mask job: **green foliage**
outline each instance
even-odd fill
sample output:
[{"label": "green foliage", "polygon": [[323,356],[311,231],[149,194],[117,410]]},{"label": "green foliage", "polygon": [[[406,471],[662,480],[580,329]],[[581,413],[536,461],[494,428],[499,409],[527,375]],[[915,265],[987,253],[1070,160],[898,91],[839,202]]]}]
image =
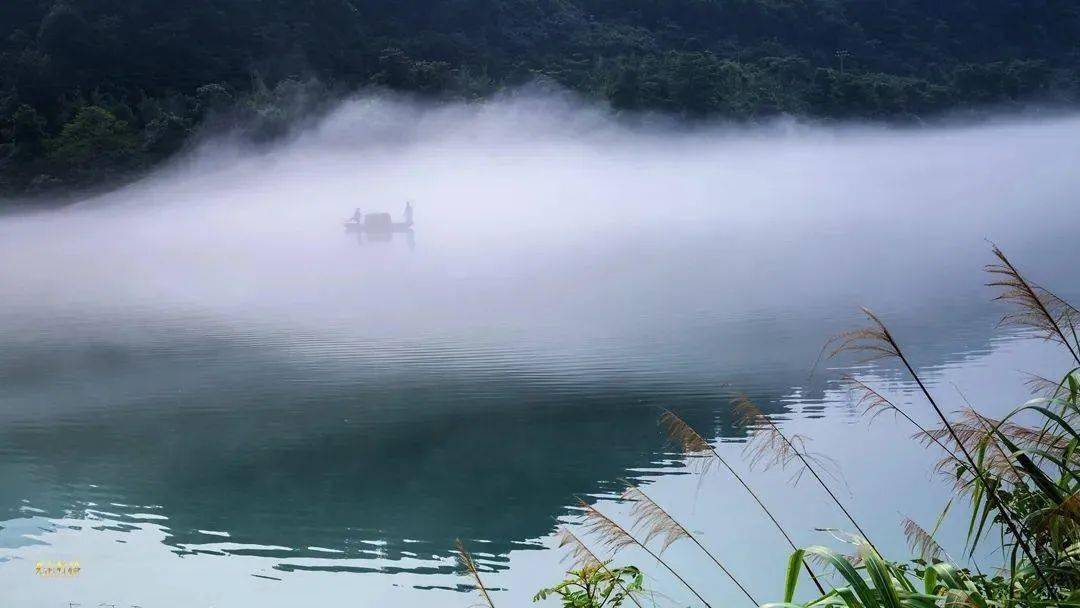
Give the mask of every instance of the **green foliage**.
[{"label": "green foliage", "polygon": [[21,160],[29,160],[39,157],[44,147],[46,121],[32,108],[25,104],[21,104],[16,109],[12,118],[11,139],[13,149],[12,154],[14,158]]},{"label": "green foliage", "polygon": [[[793,576],[797,581],[800,563],[815,555],[833,565],[845,584],[801,606],[845,606],[851,608],[914,606],[969,606],[984,607],[1074,605],[1080,602],[1080,432],[1080,367],[1067,371],[1057,383],[1037,377],[1033,383],[1038,396],[996,420],[969,406],[952,419],[941,418],[942,428],[920,430],[925,444],[943,451],[942,470],[951,471],[958,493],[969,498],[968,553],[971,557],[979,546],[992,542],[1007,561],[995,576],[972,572],[939,560],[914,560],[914,567],[886,561],[862,541],[858,543],[859,559],[854,561],[827,549],[813,547],[794,554],[788,568],[784,605],[791,606]],[[1048,290],[1028,282],[998,249],[993,250],[1001,263],[987,267],[996,280],[991,284],[1004,290],[999,298],[1017,307],[1004,318],[1060,345],[1080,366],[1079,310]],[[875,393],[875,405],[901,411]],[[895,356],[903,360],[902,351],[891,342]],[[933,535],[920,530],[924,545]],[[883,326],[883,338],[892,340]]]},{"label": "green foliage", "polygon": [[99,166],[115,169],[123,168],[131,162],[137,149],[138,139],[127,123],[118,119],[106,109],[96,106],[87,106],[78,109],[73,118],[63,126],[59,135],[49,142],[49,160],[70,175],[80,177]]},{"label": "green foliage", "polygon": [[[1075,40],[1080,39],[1080,9],[1072,2],[873,0],[440,0],[279,2],[272,0],[195,0],[180,2],[16,0],[0,3],[0,129],[3,133],[0,186],[19,191],[45,172],[78,183],[145,166],[181,149],[184,139],[199,128],[240,127],[255,138],[279,137],[298,112],[293,96],[277,94],[280,83],[320,83],[325,97],[373,85],[439,98],[473,99],[532,80],[546,79],[623,110],[661,111],[686,116],[753,120],[782,113],[829,119],[860,118],[915,120],[964,106],[1077,101],[1080,79]],[[108,155],[74,167],[25,136],[13,144],[12,131],[40,124],[43,140],[56,139],[80,108],[100,106],[125,124],[142,144],[124,164]],[[304,114],[319,110],[328,99],[305,96]],[[24,107],[32,109],[37,117],[28,122]]]},{"label": "green foliage", "polygon": [[234,97],[232,93],[226,85],[219,83],[210,83],[196,88],[195,93],[195,113],[201,116],[217,112],[218,113],[226,111],[231,107],[234,101]]},{"label": "green foliage", "polygon": [[886,561],[871,548],[863,543],[859,545],[858,565],[853,564],[851,558],[824,547],[810,547],[796,554],[800,559],[790,562],[787,574],[789,580],[798,576],[802,560],[820,559],[834,566],[842,582],[822,596],[805,603],[793,603],[790,594],[786,592],[784,602],[766,604],[762,607],[785,607],[898,608],[904,607],[923,608],[962,606],[974,607],[1040,605],[1038,601],[1025,604],[1025,599],[1012,592],[1004,577],[989,577],[980,574],[976,575],[941,561],[929,563],[918,560],[905,564]]},{"label": "green foliage", "polygon": [[546,599],[550,596],[560,597],[563,608],[617,608],[633,594],[643,590],[643,575],[636,567],[630,566],[609,569],[606,564],[598,564],[594,563],[568,572],[569,577],[553,587],[540,590],[533,598],[534,602]]},{"label": "green foliage", "polygon": [[162,113],[148,122],[144,132],[143,151],[154,158],[166,158],[181,148],[189,134],[189,127],[187,121],[173,113]]},{"label": "green foliage", "polygon": [[[853,537],[855,554],[849,556],[820,545],[797,549],[790,556],[783,579],[782,600],[763,607],[806,608],[1027,608],[1080,605],[1080,330],[1080,310],[1047,289],[1029,282],[995,246],[998,263],[987,267],[1001,300],[1014,305],[1002,321],[1023,327],[1031,336],[1058,344],[1077,365],[1054,381],[1035,376],[1029,383],[1037,396],[995,420],[970,407],[952,415],[946,415],[880,317],[866,310],[871,326],[839,335],[837,352],[852,351],[896,360],[910,375],[942,427],[929,429],[863,382],[851,380],[868,412],[892,411],[918,429],[921,443],[943,455],[938,468],[952,477],[958,495],[949,500],[930,533],[909,520],[904,526],[913,550],[919,548],[920,557],[906,562],[886,560],[866,537]],[[974,573],[951,556],[932,537],[954,504],[965,498],[968,505],[967,558],[989,543],[1004,562],[991,573],[982,572],[973,560]],[[585,530],[601,534],[602,545],[615,552],[633,543],[644,548],[663,531],[678,524],[629,527],[649,531],[641,542],[608,517],[606,527],[586,523]],[[708,441],[670,412],[660,419],[687,456],[707,458],[713,450]],[[795,453],[812,472],[815,465],[796,443],[785,437],[783,443],[767,442],[781,457]],[[810,601],[796,602],[797,588],[805,569],[820,592]],[[827,591],[812,569],[824,566],[832,571],[834,583]],[[783,438],[777,424],[763,424]],[[753,493],[741,477],[737,477],[746,489]]]}]

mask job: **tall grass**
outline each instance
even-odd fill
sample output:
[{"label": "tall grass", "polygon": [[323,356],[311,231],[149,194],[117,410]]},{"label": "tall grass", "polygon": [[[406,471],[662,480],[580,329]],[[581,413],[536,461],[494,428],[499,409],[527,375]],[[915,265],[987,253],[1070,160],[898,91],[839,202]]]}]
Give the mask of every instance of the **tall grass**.
[{"label": "tall grass", "polygon": [[[845,377],[870,421],[889,411],[912,426],[917,446],[939,452],[938,470],[953,479],[955,491],[930,531],[907,517],[901,522],[913,556],[903,561],[888,561],[870,541],[868,533],[833,490],[832,462],[807,450],[808,438],[784,432],[779,424],[741,397],[734,404],[750,437],[744,455],[751,465],[797,467],[796,478],[809,474],[852,527],[852,556],[821,546],[800,547],[751,485],[700,433],[671,411],[660,416],[661,427],[702,474],[715,462],[725,468],[792,548],[777,602],[763,606],[870,608],[989,608],[1080,606],[1080,414],[1080,311],[1058,295],[1026,278],[998,247],[992,248],[996,261],[986,267],[992,278],[989,285],[999,290],[997,299],[1011,305],[1001,323],[1023,327],[1028,335],[1059,345],[1075,366],[1051,380],[1036,375],[1029,382],[1036,395],[998,419],[986,416],[971,405],[957,412],[946,412],[884,320],[866,308],[867,326],[839,335],[830,342],[832,356],[853,352],[868,360],[891,359],[910,377],[934,422],[927,426],[860,378]],[[634,504],[627,527],[582,501],[585,534],[595,538],[612,556],[601,562],[576,535],[569,544],[580,560],[585,550],[592,563],[605,567],[624,547],[639,547],[691,591],[702,605],[711,608],[704,596],[716,591],[695,589],[661,555],[667,547],[683,539],[694,544],[753,604],[755,596],[705,544],[639,488],[630,485],[622,498]],[[934,537],[938,528],[955,504],[967,505],[967,568],[943,550]],[[1004,563],[992,573],[983,573],[973,559],[976,549],[990,544],[1001,551]],[[818,590],[812,600],[796,603],[798,585],[804,571]],[[835,582],[827,590],[810,565],[829,569]],[[595,608],[602,605],[579,595],[571,608]],[[490,599],[474,569],[470,569],[490,607]]]},{"label": "tall grass", "polygon": [[461,570],[469,575],[475,582],[476,588],[482,596],[488,608],[494,608],[494,603],[479,573],[479,569],[476,564],[474,559],[465,547],[462,541],[459,539],[455,541],[455,549],[458,565]]},{"label": "tall grass", "polygon": [[767,466],[778,465],[785,468],[794,463],[799,464],[794,482],[798,481],[804,473],[808,473],[826,493],[832,502],[868,544],[873,547],[869,537],[823,477],[821,472],[827,470],[833,463],[826,457],[809,452],[806,447],[808,438],[798,435],[788,436],[782,431],[777,423],[763,413],[745,396],[735,398],[734,406],[742,426],[752,430],[750,440],[747,444],[747,451],[751,456],[751,465],[764,462]]},{"label": "tall grass", "polygon": [[[698,599],[707,608],[712,607],[693,586],[658,554],[648,547],[648,542],[637,539],[624,527],[594,507],[579,498],[579,504],[586,516],[585,529],[599,537],[604,545],[611,550],[613,554],[624,548],[631,546],[636,546],[645,552],[670,573]],[[668,544],[658,552],[662,553]]]},{"label": "tall grass", "polygon": [[[748,494],[793,550],[798,548],[788,531],[781,524],[756,491],[749,484],[707,440],[681,418],[672,412],[666,410],[659,420],[668,438],[681,448],[684,454],[693,463],[699,463],[697,467],[699,474],[704,474],[714,462],[720,463],[738,483],[741,488]],[[824,588],[809,564],[804,564],[804,568],[819,591],[825,593]]]}]

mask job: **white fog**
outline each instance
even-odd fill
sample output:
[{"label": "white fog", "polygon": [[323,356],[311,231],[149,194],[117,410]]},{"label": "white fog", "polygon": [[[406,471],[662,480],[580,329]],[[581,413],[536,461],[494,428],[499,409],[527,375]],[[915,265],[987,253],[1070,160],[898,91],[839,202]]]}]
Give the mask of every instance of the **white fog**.
[{"label": "white fog", "polygon": [[[860,322],[857,306],[870,305],[893,325],[933,388],[955,398],[957,381],[994,411],[1025,396],[1014,370],[1052,368],[1058,361],[1038,344],[1003,339],[983,269],[996,242],[1038,280],[1073,296],[1080,194],[1080,117],[1005,117],[978,126],[886,127],[782,120],[754,127],[684,126],[646,117],[629,120],[568,96],[521,92],[483,103],[435,106],[375,94],[351,99],[274,145],[253,148],[227,133],[211,134],[168,166],[131,185],[69,205],[0,215],[0,404],[0,452],[11,455],[0,497],[21,511],[0,528],[0,542],[14,560],[79,559],[87,566],[71,586],[18,586],[16,600],[159,606],[295,606],[315,597],[399,606],[477,604],[454,572],[449,550],[456,537],[473,547],[500,604],[522,605],[562,572],[552,537],[556,523],[570,521],[575,495],[591,496],[612,513],[611,480],[633,475],[690,521],[711,546],[733,548],[740,577],[769,600],[790,550],[725,477],[690,482],[656,427],[658,407],[684,411],[737,461],[741,431],[722,426],[731,391],[746,391],[791,428],[814,435],[843,466],[851,506],[889,550],[904,551],[898,511],[932,522],[949,492],[928,473],[935,457],[909,442],[910,428],[888,423],[869,428],[837,380],[846,368],[818,359],[827,338]],[[810,485],[793,489],[785,471],[753,476],[803,543],[832,542],[813,528],[846,525]],[[414,232],[380,240],[345,231],[354,210],[402,218],[406,201],[415,209]],[[912,387],[887,367],[857,367],[866,378],[909,400]],[[652,588],[671,589],[655,564],[636,554]],[[911,490],[900,497],[879,491],[882,475]],[[0,569],[0,589],[26,579],[22,571]],[[945,526],[942,543],[961,544],[960,526]],[[701,564],[686,569],[693,580],[716,580]],[[722,583],[711,597],[743,599]],[[888,458],[866,459],[869,445]]]},{"label": "white fog", "polygon": [[[375,96],[352,99],[271,149],[244,146],[226,135],[210,137],[170,167],[128,187],[63,208],[0,218],[3,295],[39,307],[193,305],[213,311],[303,303],[303,315],[331,306],[340,292],[365,291],[364,303],[386,312],[404,307],[420,314],[445,314],[447,292],[438,285],[450,280],[461,307],[484,305],[469,298],[469,283],[520,306],[567,305],[563,299],[599,294],[598,282],[636,274],[680,275],[710,264],[710,276],[752,302],[778,288],[777,281],[760,281],[763,268],[789,281],[837,281],[835,288],[866,277],[845,274],[845,259],[858,256],[884,268],[901,256],[919,259],[947,240],[950,253],[979,260],[987,240],[1026,243],[1074,212],[1080,177],[1073,167],[1080,152],[1080,118],[1010,119],[984,126],[891,129],[863,126],[811,126],[783,120],[760,127],[671,127],[662,121],[629,128],[608,113],[565,96],[519,95],[474,105],[436,106]],[[404,239],[361,246],[341,226],[354,209],[400,215],[407,200],[416,208],[415,249],[407,255]],[[832,270],[812,276],[798,270],[815,263]]]}]

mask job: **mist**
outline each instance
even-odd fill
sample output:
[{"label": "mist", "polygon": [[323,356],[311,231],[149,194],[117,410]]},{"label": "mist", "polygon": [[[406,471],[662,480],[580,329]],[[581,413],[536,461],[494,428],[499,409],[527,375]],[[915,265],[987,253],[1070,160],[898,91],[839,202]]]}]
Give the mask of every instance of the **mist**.
[{"label": "mist", "polygon": [[[449,553],[454,538],[475,539],[487,568],[510,569],[504,584],[525,601],[559,571],[554,554],[529,566],[574,496],[601,496],[612,487],[604,480],[685,472],[656,432],[656,407],[673,408],[697,427],[738,442],[741,432],[722,425],[732,386],[792,424],[813,427],[849,466],[858,503],[876,529],[894,530],[895,496],[879,491],[883,476],[922,490],[902,507],[926,511],[939,501],[925,479],[932,455],[909,447],[906,426],[852,427],[832,368],[811,375],[825,339],[860,322],[856,307],[868,304],[886,319],[931,387],[958,377],[988,402],[1024,389],[1003,371],[1052,367],[1052,354],[1000,349],[998,318],[982,268],[995,241],[1036,281],[1074,298],[1080,117],[1004,119],[991,124],[902,130],[858,125],[809,125],[786,119],[755,127],[687,126],[648,116],[631,122],[566,95],[522,92],[484,103],[436,106],[379,94],[350,99],[270,148],[255,148],[223,132],[139,183],[62,208],[0,216],[0,452],[9,464],[0,502],[17,522],[30,513],[79,521],[155,517],[153,530],[126,523],[63,535],[34,524],[33,538],[11,525],[1,543],[28,564],[68,550],[90,564],[121,564],[131,602],[189,606],[192,600],[287,605],[296,596],[389,597],[385,605],[418,605],[417,589],[456,588]],[[714,540],[738,548],[755,585],[768,589],[788,547],[765,547],[773,530],[746,531],[763,522],[717,483]],[[406,200],[415,205],[415,232],[379,242],[344,230],[355,208],[401,216]],[[791,520],[841,526],[821,501],[796,499],[784,473],[765,480]],[[116,601],[117,586],[106,565],[81,577],[80,602]],[[690,506],[704,483],[654,485]],[[864,457],[869,442],[901,454],[888,465]],[[899,376],[878,367],[863,371],[886,384]],[[51,586],[56,603],[73,599],[59,586]],[[446,605],[473,603],[459,594]]]},{"label": "mist", "polygon": [[[1046,251],[1065,218],[1075,218],[1080,175],[1073,170],[1080,148],[1080,118],[1012,119],[985,126],[902,130],[853,125],[813,126],[784,120],[758,127],[680,127],[662,119],[628,122],[567,95],[520,93],[484,103],[437,105],[378,95],[352,98],[272,149],[255,149],[226,134],[212,138],[167,168],[129,187],[60,209],[0,218],[0,286],[6,338],[38,344],[86,339],[154,341],[198,325],[210,334],[255,332],[267,337],[267,352],[291,342],[268,337],[298,332],[313,339],[382,338],[377,354],[411,341],[498,344],[500,348],[541,351],[571,367],[575,348],[589,349],[590,356],[650,357],[676,332],[690,336],[714,325],[788,317],[813,322],[875,303],[909,310],[985,295],[979,270],[987,258],[987,239],[1024,251]],[[416,205],[414,241],[364,242],[342,228],[354,209],[400,215],[406,200]],[[1040,270],[1051,275],[1067,265],[1070,256],[1057,254]],[[601,354],[606,339],[620,344]],[[812,359],[810,349],[791,356]]]},{"label": "mist", "polygon": [[[917,229],[922,238],[951,240],[959,252],[981,239],[1028,240],[1071,212],[1080,182],[1072,167],[1080,147],[1080,119],[1018,120],[992,126],[912,130],[808,126],[782,121],[765,127],[676,129],[659,125],[629,128],[604,111],[562,96],[517,96],[480,104],[436,106],[378,96],[349,100],[281,146],[257,152],[226,136],[207,142],[171,167],[130,187],[59,210],[0,219],[2,283],[32,306],[153,306],[155,302],[178,302],[220,310],[294,303],[329,305],[344,291],[360,287],[367,305],[416,306],[379,286],[414,287],[435,275],[462,281],[509,281],[505,294],[523,288],[532,297],[557,300],[604,276],[645,271],[686,237],[731,249],[730,265],[715,269],[717,281],[743,281],[751,258],[737,253],[745,245],[783,253],[767,256],[794,265],[836,237],[843,240],[835,255],[891,255],[873,249],[891,236]],[[360,247],[342,231],[342,221],[355,209],[400,213],[406,199],[417,205],[416,251],[405,253],[397,243]]]}]

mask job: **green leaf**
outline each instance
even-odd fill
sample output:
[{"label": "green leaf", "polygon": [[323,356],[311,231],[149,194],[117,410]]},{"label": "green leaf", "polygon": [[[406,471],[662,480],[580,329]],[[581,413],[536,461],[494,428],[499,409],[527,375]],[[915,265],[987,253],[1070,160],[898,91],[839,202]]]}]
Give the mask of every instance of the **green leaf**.
[{"label": "green leaf", "polygon": [[923,578],[924,582],[924,591],[928,594],[934,594],[937,587],[937,570],[932,566],[925,569]]},{"label": "green leaf", "polygon": [[805,552],[801,548],[791,554],[786,575],[784,594],[784,603],[792,602],[796,588],[800,571],[802,566],[803,557]]},{"label": "green leaf", "polygon": [[[850,585],[850,591],[854,594],[851,598],[843,597],[848,604],[854,606],[863,606],[867,608],[880,608],[881,604],[864,580],[847,559],[829,548],[821,546],[812,546],[805,549],[805,553],[817,555],[825,559]],[[844,590],[838,589],[839,595],[844,596]]]},{"label": "green leaf", "polygon": [[893,578],[888,566],[874,550],[867,546],[863,546],[863,557],[866,571],[878,592],[878,596],[886,608],[901,608],[901,602],[893,582]]}]

